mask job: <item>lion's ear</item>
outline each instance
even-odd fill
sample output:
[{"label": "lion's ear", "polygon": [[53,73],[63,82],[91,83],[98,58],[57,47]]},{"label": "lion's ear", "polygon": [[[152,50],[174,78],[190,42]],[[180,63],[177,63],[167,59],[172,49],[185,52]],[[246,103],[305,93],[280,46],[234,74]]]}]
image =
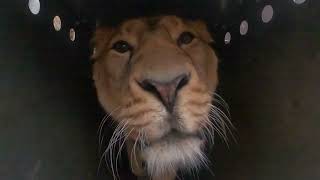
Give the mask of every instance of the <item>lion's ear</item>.
[{"label": "lion's ear", "polygon": [[95,60],[96,59],[100,56],[105,49],[109,42],[114,31],[113,28],[107,27],[97,27],[97,28],[94,34],[92,39],[91,40],[91,45],[93,48],[93,53],[91,57],[91,59]]},{"label": "lion's ear", "polygon": [[211,35],[208,30],[207,25],[202,21],[198,20],[196,21],[190,21],[189,23],[192,28],[193,28],[203,41],[208,42],[206,43],[210,43],[214,42],[214,41]]}]

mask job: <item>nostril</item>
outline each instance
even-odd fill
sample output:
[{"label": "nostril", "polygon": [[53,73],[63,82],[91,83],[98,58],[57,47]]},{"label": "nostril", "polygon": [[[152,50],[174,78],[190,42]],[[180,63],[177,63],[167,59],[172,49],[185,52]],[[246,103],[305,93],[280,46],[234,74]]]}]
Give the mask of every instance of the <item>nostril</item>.
[{"label": "nostril", "polygon": [[145,79],[141,81],[137,81],[137,82],[141,88],[145,91],[150,93],[156,97],[165,105],[168,110],[168,111],[172,112],[175,101],[179,90],[188,84],[190,75],[184,74],[183,74],[176,77],[169,81],[157,81],[149,79]]},{"label": "nostril", "polygon": [[176,91],[178,91],[186,85],[188,84],[190,77],[190,75],[184,74],[182,75],[180,75],[177,80],[177,84]]},{"label": "nostril", "polygon": [[153,94],[161,97],[163,95],[162,92],[163,91],[172,91],[172,92],[168,94],[175,94],[182,88],[189,83],[190,75],[188,74],[182,74],[172,80],[168,82],[158,82],[153,80],[147,79],[144,80],[139,82],[138,80],[137,82],[142,89]]},{"label": "nostril", "polygon": [[138,82],[138,83],[142,89],[146,91],[151,93],[159,98],[161,98],[161,96],[157,89],[157,88],[151,80],[143,80],[142,82]]}]

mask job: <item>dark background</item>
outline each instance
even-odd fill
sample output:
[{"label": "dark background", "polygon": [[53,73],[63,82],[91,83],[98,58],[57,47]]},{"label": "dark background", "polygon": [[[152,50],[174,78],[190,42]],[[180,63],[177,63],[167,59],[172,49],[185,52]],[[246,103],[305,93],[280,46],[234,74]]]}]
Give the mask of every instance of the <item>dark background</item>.
[{"label": "dark background", "polygon": [[[69,0],[63,1],[53,0],[41,1],[41,10],[37,16],[30,13],[27,0],[1,1],[0,8],[0,180],[82,180],[95,179],[99,158],[97,144],[97,131],[99,123],[104,114],[101,110],[95,96],[95,91],[92,83],[89,56],[91,52],[88,43],[96,19],[107,24],[116,23],[126,17],[145,15],[156,13],[174,13],[206,19],[217,42],[216,46],[221,59],[220,68],[220,84],[219,91],[230,105],[233,122],[237,129],[234,133],[238,143],[230,141],[229,149],[218,137],[210,156],[212,160],[211,169],[215,176],[206,171],[201,171],[199,179],[236,180],[300,180],[320,178],[320,56],[320,2],[316,0],[308,0],[299,6],[291,0],[247,1],[243,0],[231,1],[222,8],[222,3],[215,1],[151,1],[110,1]],[[274,9],[274,16],[271,22],[265,24],[261,22],[261,9],[269,3]],[[249,22],[249,30],[247,35],[239,36],[239,23],[245,19]],[[62,29],[59,33],[53,29],[52,18],[56,15],[60,15],[62,22]],[[76,28],[76,42],[71,42],[68,37],[69,28]],[[223,38],[227,31],[231,32],[232,38],[230,45],[224,45]],[[122,170],[123,179],[129,179],[130,173]],[[106,135],[110,134],[111,130],[107,128]]]}]

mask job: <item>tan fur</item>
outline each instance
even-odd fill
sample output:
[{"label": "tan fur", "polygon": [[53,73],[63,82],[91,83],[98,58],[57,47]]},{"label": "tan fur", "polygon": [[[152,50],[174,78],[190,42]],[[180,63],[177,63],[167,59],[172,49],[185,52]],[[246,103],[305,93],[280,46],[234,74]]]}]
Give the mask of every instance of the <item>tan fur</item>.
[{"label": "tan fur", "polygon": [[[212,94],[215,90],[218,82],[217,67],[217,58],[213,50],[207,44],[213,41],[204,23],[200,21],[190,21],[174,16],[164,16],[154,18],[159,20],[151,26],[150,24],[151,18],[141,18],[128,20],[116,27],[98,27],[93,40],[96,50],[93,58],[95,62],[93,66],[93,77],[100,103],[107,112],[113,112],[112,117],[118,122],[129,122],[125,132],[131,132],[128,141],[134,142],[139,135],[139,130],[145,134],[146,139],[151,145],[156,142],[160,141],[170,130],[172,125],[168,120],[169,114],[159,100],[152,95],[140,88],[136,81],[147,76],[158,77],[164,78],[180,72],[190,72],[191,78],[187,86],[181,89],[178,94],[175,109],[179,119],[176,119],[180,131],[187,134],[193,134],[203,127],[203,116],[207,116],[212,98]],[[132,56],[128,53],[121,54],[111,49],[113,43],[119,40],[124,40],[131,44],[134,48]],[[192,32],[196,37],[191,43],[180,47],[177,45],[176,41],[180,34],[185,31]],[[168,172],[170,177],[163,177],[166,175],[157,175],[151,178],[155,180],[160,179],[174,179],[176,168],[172,172]],[[183,149],[184,143],[188,143],[187,137],[182,140],[177,138],[178,150]],[[133,167],[133,171],[138,175],[143,175],[142,169],[138,167]],[[144,151],[141,151],[141,161],[147,156]],[[130,153],[132,148],[132,143],[128,143],[128,149]],[[168,148],[174,147],[169,143],[167,143]]]}]

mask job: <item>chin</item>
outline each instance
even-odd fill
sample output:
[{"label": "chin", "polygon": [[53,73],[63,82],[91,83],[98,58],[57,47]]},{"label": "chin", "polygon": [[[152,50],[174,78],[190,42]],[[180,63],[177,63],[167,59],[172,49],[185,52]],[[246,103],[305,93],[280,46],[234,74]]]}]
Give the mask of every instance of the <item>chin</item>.
[{"label": "chin", "polygon": [[176,174],[177,170],[184,171],[189,171],[194,168],[197,169],[201,166],[206,164],[207,159],[203,152],[204,141],[201,137],[196,135],[184,134],[176,132],[170,132],[165,136],[151,143],[147,146],[141,151],[142,157],[145,163],[145,168],[149,176],[154,177],[163,177],[168,173],[172,174]]}]

